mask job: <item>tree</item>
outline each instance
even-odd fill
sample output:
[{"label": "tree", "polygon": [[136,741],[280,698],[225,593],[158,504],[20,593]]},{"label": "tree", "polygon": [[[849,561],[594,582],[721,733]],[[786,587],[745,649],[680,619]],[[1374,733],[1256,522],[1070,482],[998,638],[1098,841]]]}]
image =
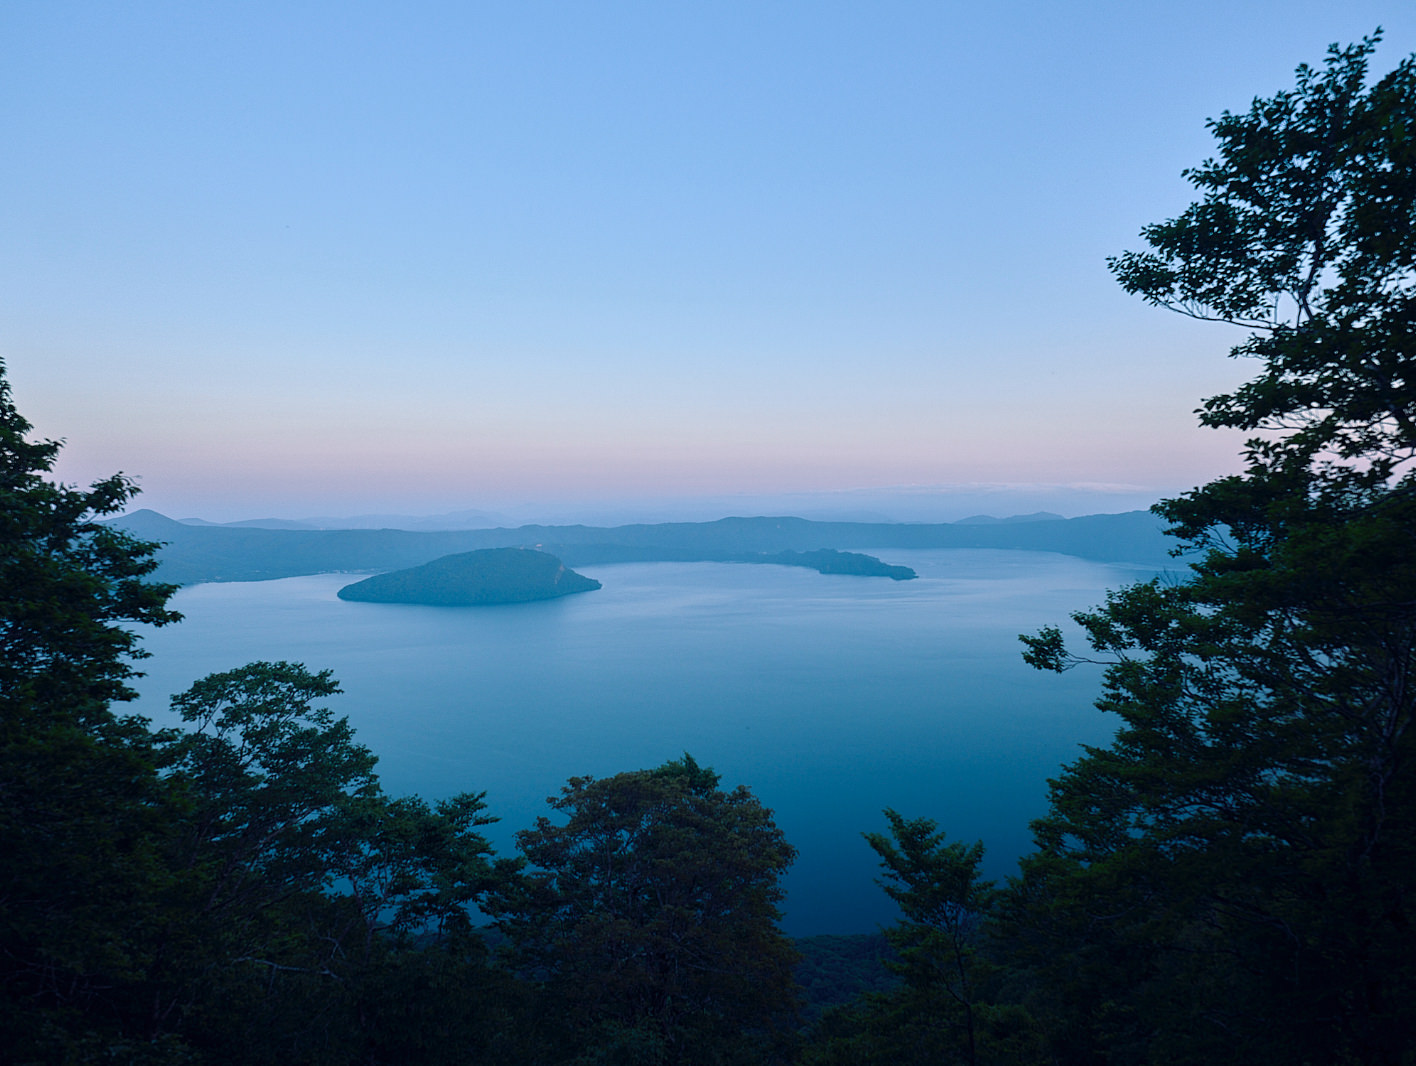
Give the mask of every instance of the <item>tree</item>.
[{"label": "tree", "polygon": [[145,722],[113,713],[111,703],[132,699],[133,662],[144,656],[130,623],[164,625],[180,617],[164,606],[175,587],[144,581],[155,567],[154,544],[141,542],[96,520],[122,510],[137,488],[120,473],[84,491],[49,480],[60,444],[27,439],[32,427],[17,411],[0,363],[0,856],[0,1026],[18,1051],[56,1059],[85,1039],[115,979],[144,964],[144,952],[133,908],[142,906],[162,877],[152,844],[162,829],[160,787]]},{"label": "tree", "polygon": [[859,1003],[828,1016],[816,1031],[803,1063],[813,1066],[893,1066],[994,1063],[1012,1065],[1034,1060],[1039,1047],[1036,1029],[1026,1011],[1013,1004],[997,1002],[1001,967],[989,957],[986,928],[1000,896],[993,883],[979,876],[984,845],[949,842],[931,818],[907,819],[887,808],[888,833],[863,834],[883,866],[882,888],[900,907],[902,920],[885,934],[898,959],[888,964],[902,979],[897,989],[864,997]]},{"label": "tree", "polygon": [[[313,702],[340,691],[327,670],[313,675],[298,663],[258,663],[203,678],[171,701],[187,728],[164,731],[157,739],[162,771],[180,811],[166,852],[174,876],[155,939],[159,947],[141,985],[141,997],[153,1004],[151,1025],[159,1031],[201,1032],[203,1023],[193,1021],[213,999],[239,1000],[238,989],[251,980],[287,997],[302,978],[347,978],[345,930],[358,923],[355,913],[317,898],[333,887],[337,867],[350,865],[361,844],[342,824],[349,806],[380,800],[372,753],[354,741],[348,722]],[[261,996],[245,1002],[246,1013],[259,1017]]]},{"label": "tree", "polygon": [[[143,999],[160,1006],[159,1025],[228,1060],[239,1050],[246,1061],[289,1061],[317,1046],[322,1054],[375,1061],[372,1048],[408,1045],[410,1040],[376,1019],[405,1017],[410,1005],[389,1008],[374,993],[411,995],[420,974],[441,973],[445,979],[485,990],[486,951],[473,935],[468,909],[510,870],[491,861],[491,846],[478,830],[490,823],[481,794],[464,793],[431,805],[417,797],[389,798],[378,785],[373,754],[355,741],[351,726],[317,701],[340,692],[329,671],[312,673],[299,663],[256,663],[203,678],[171,702],[189,729],[166,731],[157,738],[165,779],[181,799],[183,814],[172,843],[173,889],[162,914],[158,951],[143,983]],[[470,1051],[463,1031],[456,1049],[425,1042],[417,1051],[423,1062],[451,1053],[461,1062]],[[311,1013],[340,1021],[315,1034],[307,1023]],[[480,1012],[463,1004],[464,1020]]]},{"label": "tree", "polygon": [[156,567],[156,546],[96,521],[101,516],[120,513],[138,490],[132,481],[119,473],[82,491],[47,479],[61,447],[57,441],[27,441],[32,425],[17,412],[0,362],[0,545],[0,705],[7,715],[51,714],[81,725],[102,723],[110,703],[134,698],[125,681],[136,673],[131,662],[146,656],[136,634],[121,623],[167,624],[181,617],[164,606],[176,587],[144,580]]},{"label": "tree", "polygon": [[727,793],[718,787],[719,776],[687,756],[654,769],[620,774],[604,779],[573,777],[550,806],[567,817],[563,826],[541,817],[534,828],[518,834],[521,849],[533,868],[516,893],[496,903],[501,925],[519,949],[523,960],[562,1004],[572,1027],[572,1044],[597,1061],[668,1063],[755,1061],[769,1043],[774,1026],[794,1008],[791,968],[796,954],[778,927],[781,876],[796,855],[763,807],[744,786]]},{"label": "tree", "polygon": [[992,884],[981,881],[978,870],[984,851],[981,841],[968,847],[960,842],[948,843],[930,819],[907,820],[887,808],[890,836],[871,832],[864,836],[884,866],[883,889],[900,906],[904,921],[886,934],[900,955],[899,970],[909,991],[944,1000],[945,1009],[934,1012],[936,1025],[951,1030],[949,1043],[962,1052],[961,1060],[972,1065],[978,1061],[979,974],[975,956],[979,925],[992,905]]},{"label": "tree", "polygon": [[[1049,815],[1034,825],[1039,848],[1008,896],[1013,945],[1041,981],[1037,1009],[1050,1015],[1061,1061],[1089,1061],[1104,1049],[1112,1061],[1400,1063],[1412,1054],[1416,980],[1410,873],[1416,866],[1413,711],[1416,707],[1416,80],[1416,56],[1370,86],[1366,69],[1376,38],[1331,50],[1322,68],[1298,67],[1296,88],[1210,122],[1220,154],[1185,174],[1203,196],[1180,217],[1142,230],[1150,249],[1110,261],[1123,287],[1155,304],[1247,330],[1233,354],[1261,361],[1249,384],[1203,403],[1201,423],[1256,431],[1245,450],[1246,469],[1156,507],[1196,559],[1186,580],[1142,582],[1111,594],[1102,608],[1073,616],[1106,669],[1101,707],[1123,723],[1110,747],[1090,749],[1051,783]],[[1032,664],[1059,671],[1081,661],[1053,627],[1025,640]]]},{"label": "tree", "polygon": [[189,799],[191,812],[186,820],[183,867],[202,867],[209,894],[200,907],[227,914],[221,923],[229,929],[242,923],[236,915],[254,914],[296,892],[322,889],[337,876],[336,870],[353,862],[346,854],[358,840],[340,832],[342,816],[354,804],[379,798],[374,755],[355,741],[347,719],[334,719],[330,710],[313,702],[341,691],[328,670],[312,675],[302,664],[256,663],[203,678],[171,702],[188,729],[167,731],[160,737],[164,773]]},{"label": "tree", "polygon": [[[1243,114],[1226,113],[1209,123],[1221,155],[1183,173],[1205,195],[1179,217],[1142,229],[1151,251],[1127,253],[1108,261],[1123,287],[1147,301],[1194,317],[1225,322],[1252,331],[1232,352],[1263,363],[1259,376],[1232,393],[1208,399],[1200,412],[1202,425],[1266,431],[1247,445],[1249,483],[1287,474],[1312,480],[1305,488],[1344,501],[1350,492],[1383,487],[1416,456],[1416,386],[1411,367],[1416,290],[1416,132],[1411,108],[1416,95],[1416,57],[1409,57],[1368,89],[1367,61],[1380,39],[1379,33],[1347,48],[1331,47],[1322,70],[1300,65],[1295,90],[1257,101]],[[1208,512],[1171,504],[1168,511],[1193,515],[1181,530],[1188,538],[1216,525]],[[1194,504],[1207,503],[1218,488],[1237,484],[1228,478],[1203,491]]]}]

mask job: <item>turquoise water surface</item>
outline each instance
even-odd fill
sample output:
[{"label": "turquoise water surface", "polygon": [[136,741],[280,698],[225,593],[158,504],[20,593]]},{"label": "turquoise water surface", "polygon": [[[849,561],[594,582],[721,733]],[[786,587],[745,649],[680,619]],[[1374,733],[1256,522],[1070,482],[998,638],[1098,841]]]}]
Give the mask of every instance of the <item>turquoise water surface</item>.
[{"label": "turquoise water surface", "polygon": [[312,669],[331,668],[346,692],[331,703],[376,754],[386,790],[435,798],[463,790],[484,791],[491,812],[503,820],[488,833],[502,853],[514,850],[514,830],[528,826],[568,777],[655,766],[686,751],[721,773],[725,787],[746,783],[769,808],[801,856],[787,879],[786,929],[795,935],[862,932],[893,920],[893,906],[874,883],[875,861],[859,834],[883,828],[882,807],[937,819],[952,838],[986,842],[990,875],[1004,876],[1029,845],[1027,821],[1045,810],[1045,781],[1085,743],[1106,743],[1115,724],[1091,706],[1100,679],[1093,669],[1043,675],[1022,664],[1017,637],[1101,601],[1105,589],[1149,576],[1149,572],[1046,553],[977,550],[883,551],[875,554],[918,571],[916,581],[822,575],[801,568],[717,563],[648,563],[580,568],[604,589],[553,601],[501,607],[457,608],[346,603],[334,595],[353,576],[324,575],[267,582],[198,585],[179,592],[173,604],[187,620],[149,634],[138,711],[164,724],[166,699],[205,674],[261,659],[302,661]]}]

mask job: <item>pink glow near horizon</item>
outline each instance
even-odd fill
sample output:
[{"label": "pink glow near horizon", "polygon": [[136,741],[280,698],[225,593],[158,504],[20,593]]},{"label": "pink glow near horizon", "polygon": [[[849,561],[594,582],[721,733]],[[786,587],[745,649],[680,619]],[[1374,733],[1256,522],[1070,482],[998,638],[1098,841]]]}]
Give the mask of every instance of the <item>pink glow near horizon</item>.
[{"label": "pink glow near horizon", "polygon": [[120,469],[141,478],[150,505],[184,514],[436,511],[496,500],[600,500],[894,491],[898,486],[1118,484],[1160,496],[1237,469],[1240,439],[1195,428],[1193,408],[1253,371],[1224,357],[1236,334],[1140,305],[1117,290],[1104,259],[1135,245],[1141,226],[1178,213],[1194,194],[1179,174],[1213,151],[1204,119],[1290,85],[1294,66],[1384,24],[1388,33],[1374,68],[1388,69],[1416,45],[1414,21],[1377,0],[1328,5],[1202,3],[1183,21],[1162,10],[1010,3],[973,8],[909,2],[880,13],[838,5],[804,18],[789,9],[675,8],[647,21],[629,11],[561,11],[552,23],[517,5],[446,9],[436,31],[388,8],[327,12],[267,5],[151,11],[140,1],[108,11],[37,7],[23,19],[0,67],[0,115],[13,129],[0,190],[7,235],[0,257],[0,346],[20,408],[41,435],[68,439],[59,475],[82,484]]}]

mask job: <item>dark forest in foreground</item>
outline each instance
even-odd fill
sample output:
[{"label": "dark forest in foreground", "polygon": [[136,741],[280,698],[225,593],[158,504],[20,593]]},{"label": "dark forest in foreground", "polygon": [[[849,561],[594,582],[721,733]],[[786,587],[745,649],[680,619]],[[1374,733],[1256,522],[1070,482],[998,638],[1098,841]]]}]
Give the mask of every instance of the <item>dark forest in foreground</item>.
[{"label": "dark forest in foreground", "polygon": [[[173,701],[186,727],[159,731],[121,711],[141,651],[128,623],[172,624],[171,585],[152,582],[157,546],[95,519],[122,511],[135,489],[120,475],[81,491],[48,480],[58,445],[34,441],[0,377],[0,1035],[5,1059],[19,1063],[1062,1064],[1360,1063],[1399,1066],[1416,1061],[1416,948],[1411,895],[1416,859],[1416,684],[1416,56],[1368,85],[1369,40],[1299,69],[1295,89],[1212,121],[1218,156],[1186,174],[1201,196],[1183,215],[1143,231],[1149,249],[1110,262],[1123,287],[1156,305],[1241,326],[1259,375],[1201,407],[1203,424],[1252,431],[1244,470],[1157,506],[1194,561],[1184,579],[1134,583],[1076,619],[1106,671],[1098,706],[1120,720],[1116,739],[1061,770],[1018,876],[999,886],[978,876],[982,846],[949,840],[933,820],[888,812],[889,832],[868,837],[902,921],[887,932],[893,981],[879,981],[879,945],[812,943],[806,963],[778,927],[779,879],[795,852],[746,786],[729,787],[690,756],[603,779],[572,778],[510,856],[496,857],[479,831],[493,811],[477,792],[435,803],[383,793],[370,754],[326,705],[336,681],[296,663],[256,663],[202,679]],[[828,1010],[802,1013],[801,980],[832,1002],[838,972],[859,972],[875,991]],[[1056,671],[1081,661],[1053,627],[1024,639],[1029,662]]]}]

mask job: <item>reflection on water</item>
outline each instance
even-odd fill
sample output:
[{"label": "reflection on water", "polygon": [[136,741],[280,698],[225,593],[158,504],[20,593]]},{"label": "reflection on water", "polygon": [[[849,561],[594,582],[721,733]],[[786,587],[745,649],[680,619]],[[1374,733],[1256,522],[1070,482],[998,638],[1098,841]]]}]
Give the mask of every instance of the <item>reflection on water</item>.
[{"label": "reflection on water", "polygon": [[173,603],[187,620],[150,634],[139,711],[162,721],[166,698],[205,674],[261,659],[287,659],[333,670],[346,692],[333,703],[375,752],[386,789],[434,798],[465,790],[485,791],[491,811],[504,819],[489,835],[504,853],[567,777],[655,766],[686,751],[721,773],[725,784],[752,787],[802,854],[788,879],[787,930],[795,935],[866,931],[893,920],[892,906],[873,882],[876,867],[859,833],[883,828],[882,807],[936,818],[953,838],[986,841],[991,875],[1003,876],[1028,845],[1027,821],[1044,809],[1045,780],[1084,743],[1104,742],[1115,725],[1090,706],[1099,682],[1095,671],[1043,676],[1022,664],[1017,637],[1101,601],[1103,590],[1149,574],[1042,552],[884,550],[874,554],[917,570],[916,582],[823,575],[799,568],[735,564],[630,564],[580,568],[604,589],[550,602],[489,608],[447,608],[347,603],[334,596],[346,574],[194,587],[180,592]]}]

